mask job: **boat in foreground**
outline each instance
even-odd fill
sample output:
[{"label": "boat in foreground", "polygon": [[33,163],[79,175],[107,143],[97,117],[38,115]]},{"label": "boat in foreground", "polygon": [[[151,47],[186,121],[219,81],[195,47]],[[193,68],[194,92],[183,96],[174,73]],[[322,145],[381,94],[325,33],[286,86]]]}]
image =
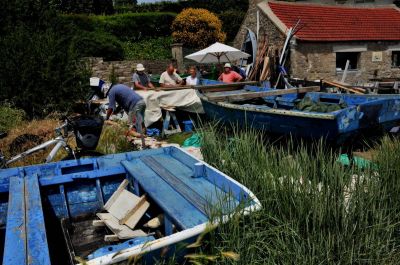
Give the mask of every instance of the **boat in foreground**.
[{"label": "boat in foreground", "polygon": [[[159,149],[108,155],[96,158],[89,158],[0,170],[0,257],[5,265],[38,264],[77,264],[79,259],[82,264],[114,264],[132,257],[140,257],[144,264],[153,264],[154,260],[173,255],[177,257],[184,255],[187,249],[178,245],[182,243],[192,243],[209,225],[227,221],[233,213],[247,214],[261,208],[260,202],[247,188],[221,172],[178,148],[167,147]],[[94,226],[95,222],[99,222],[96,216],[99,212],[104,212],[105,206],[123,183],[129,181],[127,191],[137,196],[145,195],[150,205],[136,226],[144,231],[145,235],[130,238],[113,242],[106,242],[104,238],[112,232],[104,226]],[[163,226],[147,228],[144,224],[158,216],[163,216]],[[219,216],[211,221],[210,216]],[[125,201],[121,207],[129,202]]]},{"label": "boat in foreground", "polygon": [[[319,87],[309,87],[289,89],[275,89],[247,85],[240,89],[236,87],[230,88],[225,86],[218,91],[209,92],[198,87],[198,95],[202,102],[206,115],[213,119],[229,124],[235,124],[241,126],[250,126],[273,134],[299,136],[305,138],[319,138],[323,137],[329,141],[333,141],[337,143],[342,143],[363,130],[376,129],[388,130],[400,124],[400,95],[364,95],[319,93]],[[203,80],[204,87],[221,84],[219,82],[208,80]]]}]

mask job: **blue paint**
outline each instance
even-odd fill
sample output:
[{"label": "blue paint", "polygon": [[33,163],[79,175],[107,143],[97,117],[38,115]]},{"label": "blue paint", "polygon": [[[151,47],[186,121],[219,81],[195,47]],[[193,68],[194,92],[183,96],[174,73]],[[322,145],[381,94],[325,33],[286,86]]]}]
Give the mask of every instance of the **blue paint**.
[{"label": "blue paint", "polygon": [[50,259],[46,233],[40,193],[38,179],[37,175],[30,175],[25,177],[25,188],[26,210],[26,223],[27,245],[27,264],[32,265],[50,265]]},{"label": "blue paint", "polygon": [[[298,111],[293,109],[296,100],[300,99],[303,95],[293,94],[278,96],[264,97],[265,105],[241,104],[236,104],[222,105],[208,100],[207,97],[199,93],[206,115],[210,117],[221,121],[227,124],[237,124],[243,127],[248,126],[275,134],[284,135],[292,135],[307,138],[319,138],[324,137],[328,140],[340,143],[344,141],[352,135],[357,133],[361,130],[378,127],[388,128],[389,129],[400,122],[400,95],[367,95],[333,94],[326,93],[310,92],[305,95],[315,102],[324,102],[330,104],[346,103],[348,107],[334,112],[326,113]],[[250,91],[267,91],[272,89],[260,87],[248,86],[240,90],[211,93],[214,94],[227,95],[244,93]],[[203,80],[204,84],[216,84],[207,80]],[[281,109],[280,113],[274,109]]]},{"label": "blue paint", "polygon": [[25,219],[25,204],[24,179],[16,176],[9,178],[9,185],[10,189],[8,210],[6,232],[5,244],[3,260],[3,265],[17,265],[26,264],[26,242]]},{"label": "blue paint", "polygon": [[[57,218],[73,218],[85,215],[92,215],[101,210],[103,203],[107,201],[126,177],[130,182],[129,189],[139,194],[147,194],[152,204],[157,204],[167,218],[166,225],[166,234],[174,233],[173,226],[180,230],[191,228],[208,221],[207,215],[199,209],[199,202],[206,201],[209,206],[220,207],[219,197],[229,197],[231,193],[236,198],[228,200],[232,207],[227,207],[229,211],[236,206],[245,192],[236,184],[214,169],[205,164],[194,179],[195,164],[200,162],[179,149],[172,147],[158,149],[103,156],[98,158],[91,158],[0,170],[0,225],[6,225],[6,236],[3,263],[8,265],[21,264],[50,264],[45,227],[45,217],[44,212],[54,213]],[[111,253],[108,248],[101,248],[94,252],[92,258]],[[145,255],[145,259],[151,261],[164,251],[156,250]],[[128,247],[125,242],[116,246],[111,244],[113,253],[132,246],[132,242]],[[157,165],[143,163],[148,157],[156,161]],[[174,183],[181,187],[185,187],[188,193],[174,186],[168,177],[172,177]],[[171,251],[176,247],[170,246]],[[166,253],[174,254],[168,250]]]}]

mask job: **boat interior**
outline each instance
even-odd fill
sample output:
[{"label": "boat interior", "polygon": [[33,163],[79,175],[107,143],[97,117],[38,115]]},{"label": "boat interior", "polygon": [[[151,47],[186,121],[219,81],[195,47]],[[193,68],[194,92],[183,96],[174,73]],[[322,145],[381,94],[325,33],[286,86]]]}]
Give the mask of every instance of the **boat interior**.
[{"label": "boat interior", "polygon": [[[240,206],[246,207],[256,204],[251,193],[241,185],[213,168],[177,148],[166,148],[103,156],[98,158],[91,158],[0,170],[0,259],[10,261],[5,264],[24,264],[27,256],[40,259],[40,264],[50,264],[66,265],[77,264],[80,257],[92,264],[109,264],[99,262],[105,256],[114,258],[123,250],[137,247],[143,248],[148,242],[171,238],[165,236],[178,235],[188,243],[194,241],[197,236],[185,237],[184,232],[206,223],[211,219],[223,216],[233,212]],[[136,237],[129,234],[134,229],[129,229],[127,238],[121,239],[118,229],[111,229],[107,222],[97,216],[101,213],[106,213],[107,205],[112,200],[117,210],[123,208],[126,203],[119,205],[113,196],[122,190],[144,199],[149,205],[138,219],[133,232],[142,231]],[[186,250],[172,245],[166,249],[153,249],[151,254],[147,254],[142,258],[152,260],[154,253],[160,257],[162,251],[165,256]],[[159,220],[158,225],[148,225],[150,220]],[[126,188],[120,186],[126,181]]]}]

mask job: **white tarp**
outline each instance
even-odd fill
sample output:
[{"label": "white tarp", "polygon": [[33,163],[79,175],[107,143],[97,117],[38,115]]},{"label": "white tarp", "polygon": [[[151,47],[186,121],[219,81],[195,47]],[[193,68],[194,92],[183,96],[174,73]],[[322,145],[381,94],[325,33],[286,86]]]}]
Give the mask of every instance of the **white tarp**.
[{"label": "white tarp", "polygon": [[[144,122],[146,127],[147,127],[156,122],[162,117],[161,107],[171,107],[189,112],[196,113],[204,113],[204,111],[200,99],[197,95],[194,89],[182,89],[184,90],[164,91],[147,91],[137,90],[136,92],[143,97],[146,104],[145,118]],[[102,107],[101,106],[102,112],[101,114],[103,117],[108,106],[108,100],[105,101]],[[113,120],[117,119],[121,119],[126,120],[128,115],[124,114],[122,118],[121,115],[113,116]]]}]

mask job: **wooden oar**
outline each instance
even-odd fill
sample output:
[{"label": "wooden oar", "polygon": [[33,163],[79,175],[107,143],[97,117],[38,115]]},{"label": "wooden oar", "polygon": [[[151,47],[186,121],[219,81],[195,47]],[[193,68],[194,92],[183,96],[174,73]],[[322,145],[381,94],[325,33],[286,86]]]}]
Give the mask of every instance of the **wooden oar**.
[{"label": "wooden oar", "polygon": [[258,98],[263,97],[274,96],[299,93],[315,92],[320,91],[320,87],[318,86],[309,86],[311,87],[306,87],[287,89],[276,89],[268,91],[254,92],[250,92],[226,95],[207,95],[207,98],[211,101],[225,101],[230,102],[241,101]]}]

